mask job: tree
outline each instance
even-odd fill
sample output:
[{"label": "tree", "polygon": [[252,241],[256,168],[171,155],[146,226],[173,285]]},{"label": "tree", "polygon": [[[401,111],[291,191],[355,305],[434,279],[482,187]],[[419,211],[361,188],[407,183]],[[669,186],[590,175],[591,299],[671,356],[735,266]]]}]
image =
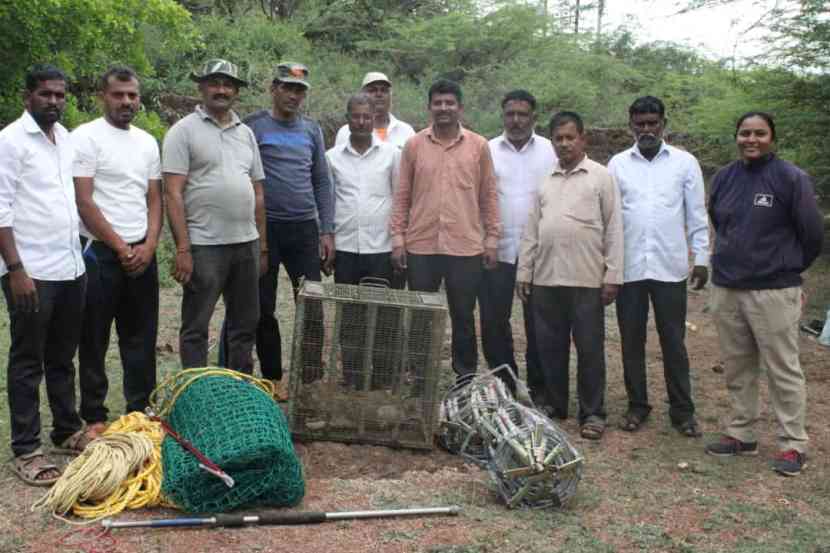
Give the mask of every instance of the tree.
[{"label": "tree", "polygon": [[83,93],[106,67],[114,63],[131,64],[141,75],[151,75],[154,70],[145,53],[145,37],[151,32],[157,47],[187,52],[197,42],[188,12],[174,0],[5,0],[0,6],[0,56],[4,65],[0,78],[0,124],[5,125],[19,114],[25,73],[32,64],[42,62],[54,63],[66,71],[71,78],[71,91]]}]

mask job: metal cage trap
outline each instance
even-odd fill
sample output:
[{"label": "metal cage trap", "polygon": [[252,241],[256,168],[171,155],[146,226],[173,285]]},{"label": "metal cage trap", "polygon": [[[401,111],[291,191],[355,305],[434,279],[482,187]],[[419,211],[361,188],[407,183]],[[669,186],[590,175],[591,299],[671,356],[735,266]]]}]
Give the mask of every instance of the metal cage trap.
[{"label": "metal cage trap", "polygon": [[289,424],[293,434],[301,439],[363,443],[420,449],[432,449],[434,431],[437,424],[437,394],[440,372],[440,356],[446,330],[447,308],[442,294],[397,290],[372,283],[357,285],[305,281],[299,288],[294,326],[290,385]]},{"label": "metal cage trap", "polygon": [[523,397],[524,383],[516,378],[508,366],[503,366],[486,373],[475,376],[454,386],[441,402],[439,440],[444,447],[487,469],[498,493],[509,507],[524,506],[538,508],[562,506],[574,495],[582,473],[583,458],[569,442],[566,434],[551,420],[532,406],[523,405],[513,399],[502,380],[495,373],[506,372],[517,384],[517,396]]}]

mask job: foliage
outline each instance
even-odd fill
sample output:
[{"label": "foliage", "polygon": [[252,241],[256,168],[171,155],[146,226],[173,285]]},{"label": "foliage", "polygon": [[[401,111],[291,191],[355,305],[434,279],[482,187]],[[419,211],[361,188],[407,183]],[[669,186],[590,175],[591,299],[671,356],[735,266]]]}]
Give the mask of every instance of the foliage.
[{"label": "foliage", "polygon": [[188,12],[172,0],[7,0],[0,5],[0,59],[4,59],[4,69],[0,74],[0,123],[9,122],[20,110],[20,96],[26,69],[36,62],[51,62],[65,70],[74,82],[73,91],[83,93],[94,87],[94,78],[112,63],[127,63],[143,74],[152,74],[153,66],[147,56],[145,38],[151,30],[155,47],[169,51],[188,52],[196,42]]}]

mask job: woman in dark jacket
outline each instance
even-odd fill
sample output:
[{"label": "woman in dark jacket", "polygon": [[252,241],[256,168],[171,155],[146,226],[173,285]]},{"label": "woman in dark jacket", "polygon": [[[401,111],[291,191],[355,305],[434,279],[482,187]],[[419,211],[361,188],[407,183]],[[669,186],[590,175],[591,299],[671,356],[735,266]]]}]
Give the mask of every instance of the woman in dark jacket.
[{"label": "woman in dark jacket", "polygon": [[771,115],[761,112],[750,112],[738,118],[735,136],[740,159],[722,168],[712,183],[708,209],[715,232],[715,246],[712,258],[713,282],[712,306],[719,337],[731,407],[723,438],[706,446],[706,452],[714,456],[758,455],[758,441],[753,427],[760,414],[758,384],[762,366],[767,372],[771,406],[778,423],[778,452],[771,465],[777,473],[792,476],[799,474],[806,464],[807,435],[805,429],[806,392],[804,376],[799,362],[798,323],[801,313],[801,275],[820,253],[823,235],[822,217],[818,209],[812,182],[806,172],[774,155],[775,125]]}]

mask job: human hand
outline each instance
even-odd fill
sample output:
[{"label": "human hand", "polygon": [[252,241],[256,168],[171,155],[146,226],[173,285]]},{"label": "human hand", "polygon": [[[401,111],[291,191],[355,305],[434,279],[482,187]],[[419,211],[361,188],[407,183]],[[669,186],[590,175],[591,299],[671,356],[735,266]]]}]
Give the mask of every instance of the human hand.
[{"label": "human hand", "polygon": [[603,284],[601,292],[601,298],[604,306],[609,305],[614,302],[616,298],[619,291],[620,285],[616,284]]},{"label": "human hand", "polygon": [[497,248],[486,248],[483,257],[483,266],[485,270],[492,270],[496,268],[498,261]]},{"label": "human hand", "polygon": [[701,290],[705,286],[708,281],[709,276],[708,267],[701,265],[694,266],[689,280],[693,290]]},{"label": "human hand", "polygon": [[516,292],[518,296],[523,303],[527,303],[531,294],[531,283],[527,282],[517,281],[516,284]]},{"label": "human hand", "polygon": [[39,300],[36,287],[33,280],[31,279],[23,268],[9,273],[9,279],[10,289],[13,300],[13,305],[15,309],[25,313],[30,313],[37,312],[39,308]]},{"label": "human hand", "polygon": [[177,251],[175,262],[173,269],[173,276],[176,281],[185,286],[190,281],[193,270],[193,262],[192,255],[189,249]]},{"label": "human hand", "polygon": [[400,272],[407,270],[407,258],[405,248],[402,246],[393,248],[391,255],[391,262],[395,271]]}]

